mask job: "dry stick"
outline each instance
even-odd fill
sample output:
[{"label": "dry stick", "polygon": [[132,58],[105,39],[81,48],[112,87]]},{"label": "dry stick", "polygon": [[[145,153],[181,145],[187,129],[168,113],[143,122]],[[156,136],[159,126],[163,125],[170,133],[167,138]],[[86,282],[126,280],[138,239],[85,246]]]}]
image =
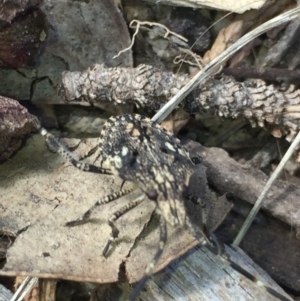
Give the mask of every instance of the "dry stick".
[{"label": "dry stick", "polygon": [[238,246],[246,233],[255,217],[259,210],[261,206],[263,201],[272,185],[276,179],[279,175],[283,168],[286,163],[292,155],[295,149],[299,143],[300,141],[300,131],[287,151],[277,167],[269,179],[260,195],[254,205],[246,220],[241,228],[232,245],[234,246]]},{"label": "dry stick", "polygon": [[190,82],[186,85],[168,102],[153,116],[152,120],[161,123],[173,110],[191,91],[202,83],[216,72],[222,65],[224,63],[236,52],[252,40],[264,33],[270,29],[286,22],[290,21],[300,15],[300,7],[291,10],[268,21],[261,25],[242,37],[232,45],[228,48],[220,55],[213,60],[208,64],[192,78]]}]

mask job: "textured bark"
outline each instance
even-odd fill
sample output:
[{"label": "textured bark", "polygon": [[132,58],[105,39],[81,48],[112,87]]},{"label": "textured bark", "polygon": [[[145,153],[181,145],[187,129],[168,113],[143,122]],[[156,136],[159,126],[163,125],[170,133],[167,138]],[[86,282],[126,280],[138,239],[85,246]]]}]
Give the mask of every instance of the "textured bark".
[{"label": "textured bark", "polygon": [[[239,82],[231,77],[224,76],[219,79],[212,79],[194,91],[181,105],[188,113],[195,113],[203,110],[229,118],[235,118],[242,114],[254,126],[266,127],[276,138],[287,134],[287,140],[292,141],[299,129],[300,105],[300,91],[292,85],[285,91],[274,85],[268,85],[262,80],[253,79]],[[83,72],[64,72],[60,93],[66,102],[83,101],[97,106],[108,100],[116,104],[134,103],[139,107],[145,107],[157,110],[180,90],[191,79],[186,75],[176,75],[170,72],[162,71],[151,66],[141,65],[136,68],[107,68],[103,65],[95,65]]]},{"label": "textured bark", "polygon": [[242,82],[238,82],[230,77],[223,77],[219,80],[215,79],[207,83],[202,89],[194,92],[195,99],[190,102],[190,109],[195,110],[203,109],[227,118],[235,118],[242,114],[248,120],[254,128],[256,126],[264,127],[270,131],[274,137],[280,137],[287,134],[286,138],[289,142],[293,140],[299,129],[300,107],[300,90],[297,90],[293,84],[285,91],[280,91],[280,89],[274,85],[267,85],[264,81],[256,79],[252,79]]},{"label": "textured bark", "polygon": [[155,110],[159,109],[160,105],[164,103],[178,92],[188,81],[189,77],[185,75],[177,76],[170,72],[165,72],[152,66],[144,65],[140,65],[135,68],[108,68],[103,65],[97,64],[82,72],[71,72],[67,71],[62,73],[62,84],[59,93],[66,102],[70,102],[79,100],[88,102],[96,106],[108,100],[112,102],[116,105],[132,102],[139,107],[147,107]]}]

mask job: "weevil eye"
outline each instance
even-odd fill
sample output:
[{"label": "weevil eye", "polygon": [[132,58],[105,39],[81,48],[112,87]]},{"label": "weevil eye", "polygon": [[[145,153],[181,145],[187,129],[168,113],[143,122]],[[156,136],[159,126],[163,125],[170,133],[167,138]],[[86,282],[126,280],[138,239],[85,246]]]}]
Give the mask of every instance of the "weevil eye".
[{"label": "weevil eye", "polygon": [[199,200],[198,197],[194,196],[190,196],[189,198],[194,204],[198,205],[199,204]]},{"label": "weevil eye", "polygon": [[194,156],[196,157],[192,157],[191,160],[191,161],[196,165],[200,164],[203,160],[201,156]]},{"label": "weevil eye", "polygon": [[158,194],[156,190],[154,189],[150,189],[152,190],[148,190],[146,193],[147,197],[151,200],[156,201],[158,197]]}]

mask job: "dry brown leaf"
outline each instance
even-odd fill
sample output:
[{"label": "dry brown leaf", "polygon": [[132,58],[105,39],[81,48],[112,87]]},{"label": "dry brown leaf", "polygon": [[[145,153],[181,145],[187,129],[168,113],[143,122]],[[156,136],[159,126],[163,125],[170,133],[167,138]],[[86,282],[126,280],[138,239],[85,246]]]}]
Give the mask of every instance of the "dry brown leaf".
[{"label": "dry brown leaf", "polygon": [[137,207],[136,211],[120,220],[120,237],[127,237],[117,245],[112,255],[106,260],[101,253],[110,234],[110,229],[104,221],[111,213],[124,204],[124,198],[116,202],[103,207],[98,212],[102,220],[100,225],[91,223],[78,227],[70,228],[64,227],[65,222],[76,218],[86,210],[100,197],[119,189],[121,182],[115,180],[112,176],[98,175],[83,172],[66,163],[57,155],[49,152],[42,137],[37,135],[27,141],[27,146],[15,156],[14,160],[4,163],[0,172],[2,190],[1,201],[4,211],[1,215],[1,230],[16,234],[19,230],[24,230],[21,234],[17,235],[15,242],[9,249],[7,255],[7,262],[0,274],[9,275],[28,275],[52,278],[64,278],[82,281],[105,282],[113,282],[118,280],[119,266],[126,257],[136,237],[140,232],[145,221],[147,222],[151,213],[147,208],[152,203],[145,203],[145,208]]},{"label": "dry brown leaf", "polygon": [[[236,15],[231,24],[227,27],[222,29],[216,39],[211,49],[206,52],[203,58],[203,62],[207,64],[219,55],[226,49],[239,39],[244,34],[268,20],[280,13],[286,8],[286,6],[292,3],[296,4],[291,0],[279,0],[275,3],[267,1],[258,11],[254,10],[248,11],[241,15]],[[289,6],[291,10],[292,7]]]},{"label": "dry brown leaf", "polygon": [[[7,251],[7,261],[0,273],[4,275],[26,275],[47,278],[61,278],[79,281],[88,281],[101,283],[114,282],[118,281],[120,265],[127,260],[127,272],[131,282],[139,280],[157,247],[158,238],[155,221],[149,225],[145,233],[150,233],[141,241],[135,241],[149,221],[154,209],[154,203],[146,200],[142,204],[119,219],[117,225],[120,231],[117,242],[110,252],[108,258],[102,257],[102,251],[110,235],[110,228],[105,221],[128,200],[140,195],[139,189],[127,196],[100,208],[93,217],[94,222],[71,228],[63,227],[66,222],[76,219],[90,207],[100,197],[120,189],[121,181],[115,180],[113,176],[85,173],[64,162],[58,155],[49,152],[42,137],[35,135],[27,141],[27,145],[15,156],[14,160],[4,163],[0,171],[0,182],[2,187],[1,204],[4,209],[1,215],[1,230],[16,235],[14,243]],[[172,260],[185,252],[197,243],[194,238],[190,236],[186,229],[170,229],[167,249],[158,265],[157,270],[162,268]],[[206,196],[206,181],[201,180],[202,186],[198,185],[200,198],[209,203],[211,195]],[[190,202],[196,223],[201,223],[201,207]],[[202,167],[202,180],[205,175],[205,168]],[[70,139],[73,145],[77,144],[76,140]],[[97,139],[90,139],[95,142],[90,144],[95,145]],[[83,143],[81,151],[85,148]]]}]

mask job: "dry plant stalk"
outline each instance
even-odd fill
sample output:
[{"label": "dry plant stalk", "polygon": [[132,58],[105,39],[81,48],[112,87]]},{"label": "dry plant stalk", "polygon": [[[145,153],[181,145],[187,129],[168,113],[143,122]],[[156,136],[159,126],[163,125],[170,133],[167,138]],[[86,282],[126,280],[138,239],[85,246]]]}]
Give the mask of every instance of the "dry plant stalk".
[{"label": "dry plant stalk", "polygon": [[[228,76],[224,76],[220,79],[212,79],[192,92],[193,97],[189,97],[179,105],[188,113],[195,113],[201,111],[209,111],[214,114],[228,118],[236,118],[242,114],[254,126],[266,127],[276,138],[285,135],[289,143],[293,140],[300,128],[300,92],[293,84],[285,91],[274,85],[267,85],[263,80],[253,79],[240,82]],[[60,92],[66,102],[83,101],[96,106],[102,102],[109,100],[116,105],[120,104],[133,103],[140,107],[157,110],[190,81],[189,75],[176,75],[171,72],[164,71],[148,65],[141,65],[135,68],[108,68],[103,65],[96,65],[82,72],[64,72]]]}]

